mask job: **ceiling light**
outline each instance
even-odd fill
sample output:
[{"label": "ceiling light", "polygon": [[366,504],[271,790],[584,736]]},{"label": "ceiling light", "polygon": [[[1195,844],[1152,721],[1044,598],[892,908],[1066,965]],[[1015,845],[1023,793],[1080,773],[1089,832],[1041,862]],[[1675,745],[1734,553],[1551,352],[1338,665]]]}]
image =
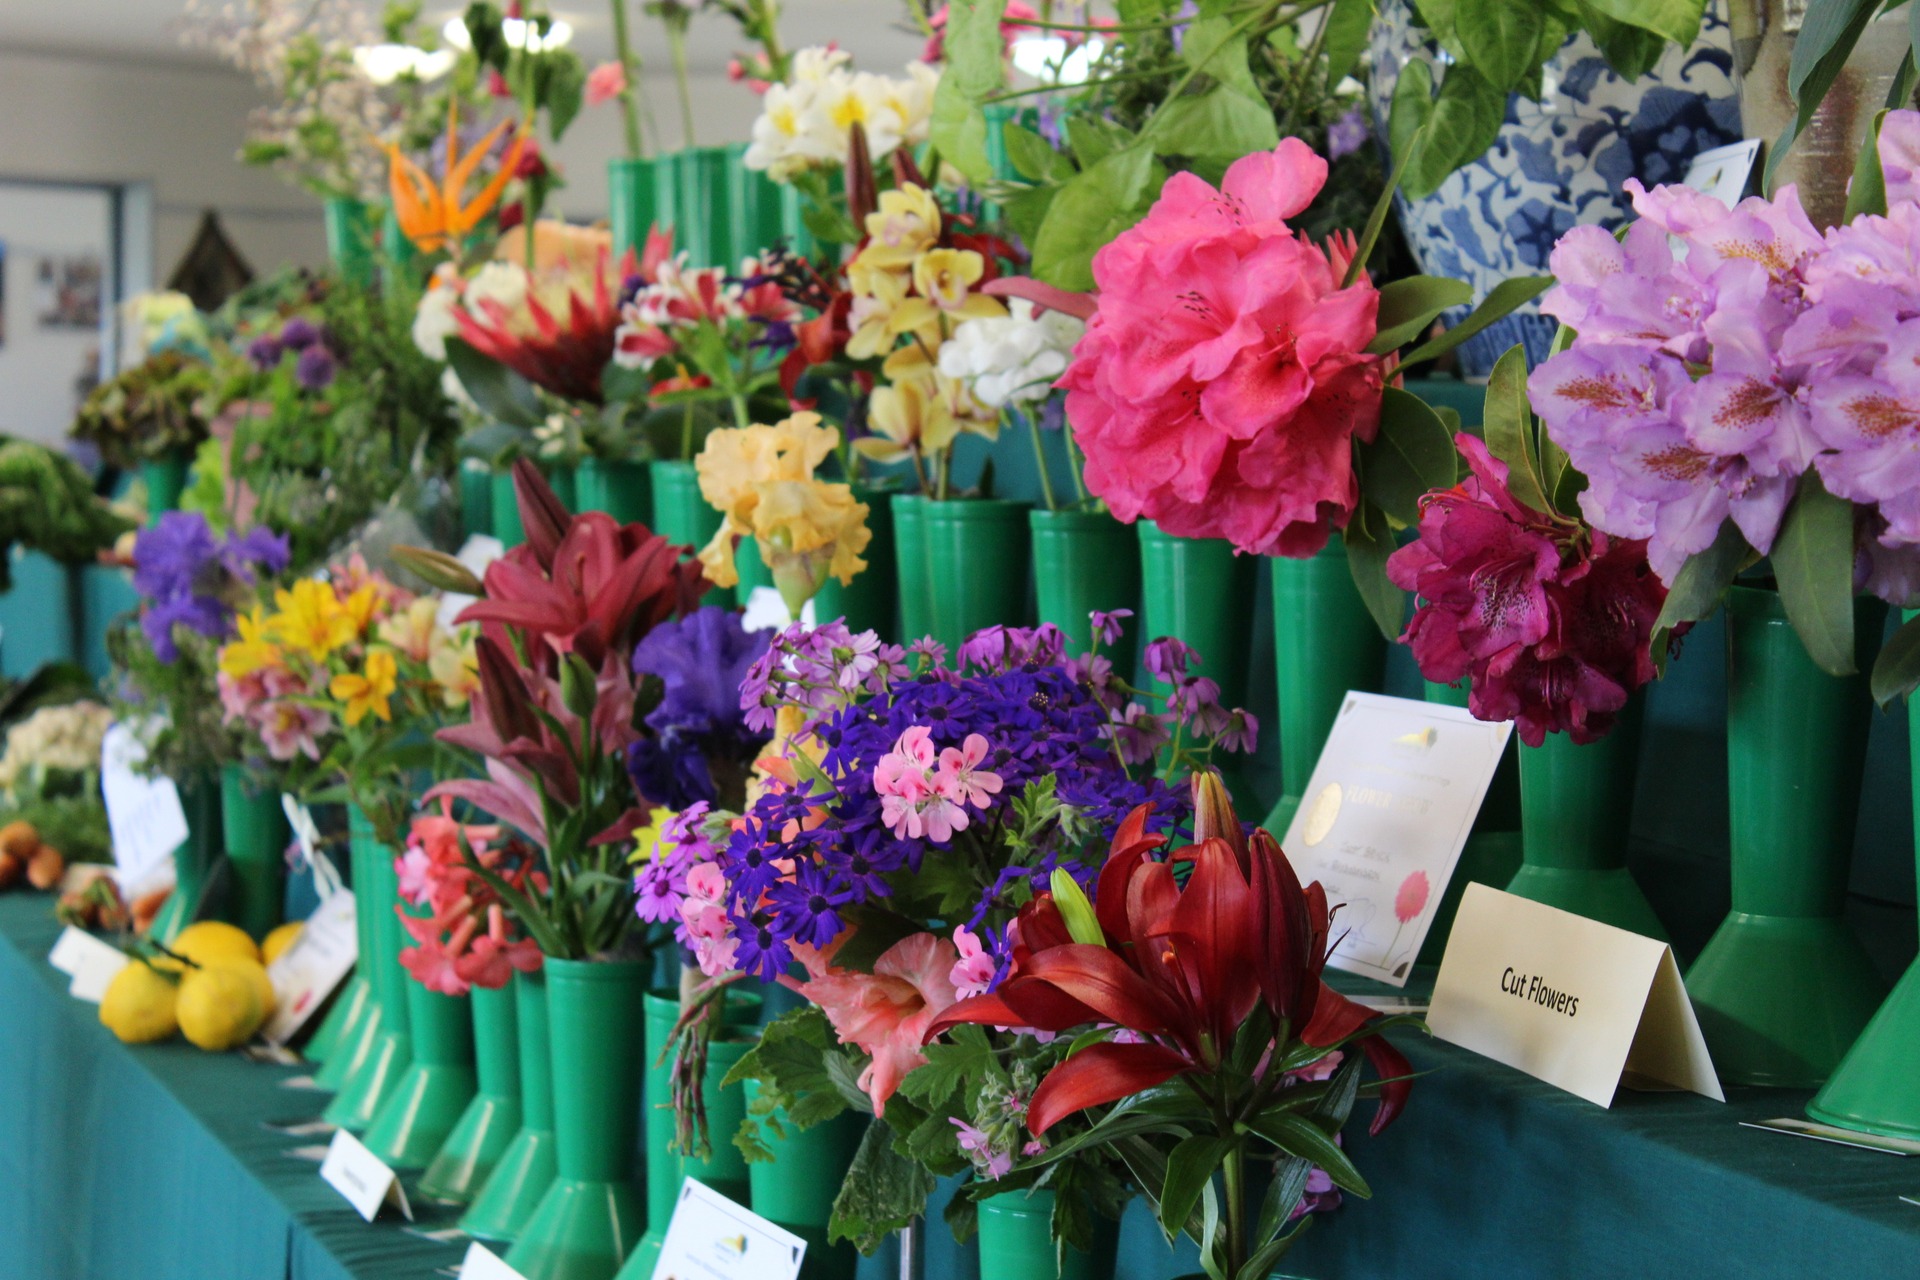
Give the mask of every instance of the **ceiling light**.
[{"label": "ceiling light", "polygon": [[[501,23],[503,38],[509,47],[535,53],[558,49],[570,43],[575,31],[570,23],[559,19],[552,20],[544,36],[537,34],[532,23],[524,19],[504,18]],[[458,16],[449,19],[443,28],[443,35],[449,44],[463,51],[471,48],[471,38],[462,18]]]},{"label": "ceiling light", "polygon": [[451,50],[428,51],[404,44],[384,43],[356,48],[353,54],[355,64],[366,77],[377,85],[387,85],[410,73],[420,81],[433,81],[451,70],[458,56]]}]

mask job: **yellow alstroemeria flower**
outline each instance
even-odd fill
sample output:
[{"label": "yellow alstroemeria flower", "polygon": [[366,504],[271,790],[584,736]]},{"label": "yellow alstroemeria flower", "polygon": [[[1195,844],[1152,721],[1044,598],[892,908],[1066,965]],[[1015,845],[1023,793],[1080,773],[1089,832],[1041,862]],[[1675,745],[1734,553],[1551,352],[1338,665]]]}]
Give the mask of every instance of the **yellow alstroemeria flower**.
[{"label": "yellow alstroemeria flower", "polygon": [[466,706],[479,691],[475,628],[463,627],[456,634],[443,630],[436,631],[427,663],[431,678],[440,689],[443,705],[453,710]]},{"label": "yellow alstroemeria flower", "polygon": [[[415,600],[403,611],[379,623],[377,629],[378,639],[402,653],[418,664],[427,662],[440,629],[437,621],[439,598],[431,596],[423,596]],[[349,597],[348,608],[352,611],[354,597]]]},{"label": "yellow alstroemeria flower", "polygon": [[268,629],[273,639],[289,649],[321,662],[335,651],[358,638],[361,630],[327,582],[302,578],[290,588],[275,591],[275,602],[278,613],[268,620]]},{"label": "yellow alstroemeria flower", "polygon": [[897,334],[919,329],[936,322],[943,316],[955,323],[968,318],[998,318],[1009,314],[1003,303],[989,295],[971,292],[986,274],[984,256],[972,250],[932,249],[915,260],[912,271],[915,293],[894,309],[890,325]]},{"label": "yellow alstroemeria flower", "polygon": [[943,229],[940,205],[930,191],[911,183],[880,193],[876,210],[865,218],[865,228],[870,240],[857,259],[872,267],[886,269],[903,269],[937,242]]},{"label": "yellow alstroemeria flower", "polygon": [[355,639],[366,636],[375,616],[380,612],[385,601],[380,587],[371,581],[355,589],[342,601],[342,605],[354,629]]},{"label": "yellow alstroemeria flower", "polygon": [[271,623],[257,604],[249,613],[235,617],[240,639],[221,647],[218,657],[218,668],[221,673],[237,680],[263,670],[280,666],[283,660],[281,649],[268,638]]},{"label": "yellow alstroemeria flower", "polygon": [[334,698],[345,703],[344,720],[349,727],[358,725],[370,712],[383,721],[392,721],[390,700],[397,687],[397,663],[391,651],[377,648],[367,653],[364,674],[349,673],[333,676],[328,689]]}]

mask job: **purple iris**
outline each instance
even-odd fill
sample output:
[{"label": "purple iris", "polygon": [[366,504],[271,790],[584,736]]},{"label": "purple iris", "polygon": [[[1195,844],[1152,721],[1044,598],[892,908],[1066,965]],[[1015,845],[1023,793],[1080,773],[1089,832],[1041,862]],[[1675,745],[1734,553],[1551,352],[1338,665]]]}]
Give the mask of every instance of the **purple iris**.
[{"label": "purple iris", "polygon": [[137,536],[134,549],[134,585],[144,598],[140,624],[157,658],[170,664],[179,658],[174,629],[180,625],[211,639],[225,639],[231,632],[235,589],[286,569],[290,556],[288,539],[259,528],[223,540],[216,537],[202,514],[173,510]]},{"label": "purple iris", "polygon": [[738,770],[753,759],[765,736],[750,726],[740,704],[740,689],[769,647],[769,634],[745,631],[738,613],[708,605],[685,617],[656,627],[637,645],[632,662],[635,675],[656,677],[664,688],[660,702],[644,719],[653,735],[630,746],[627,764],[637,790],[651,802],[678,810],[695,801],[716,801],[719,797],[714,775],[716,768]]}]

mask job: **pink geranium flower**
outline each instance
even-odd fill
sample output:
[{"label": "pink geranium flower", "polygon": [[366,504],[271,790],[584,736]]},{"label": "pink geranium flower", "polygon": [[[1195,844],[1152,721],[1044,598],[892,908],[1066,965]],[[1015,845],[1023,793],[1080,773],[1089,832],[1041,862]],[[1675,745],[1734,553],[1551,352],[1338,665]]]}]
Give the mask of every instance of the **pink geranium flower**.
[{"label": "pink geranium flower", "polygon": [[1354,440],[1371,440],[1377,428],[1383,364],[1364,350],[1375,336],[1378,293],[1366,278],[1341,288],[1351,248],[1321,249],[1285,222],[1305,209],[1326,181],[1327,163],[1297,139],[1286,139],[1275,151],[1244,157],[1229,168],[1219,190],[1189,172],[1171,177],[1146,219],[1101,249],[1093,263],[1099,305],[1063,379],[1070,423],[1087,456],[1086,482],[1124,521],[1152,518],[1170,535],[1226,538],[1243,553],[1309,556],[1345,525],[1359,497],[1351,456]]},{"label": "pink geranium flower", "polygon": [[873,1101],[875,1115],[884,1115],[885,1105],[907,1072],[928,1061],[920,1048],[934,1020],[958,1000],[950,975],[958,957],[953,943],[924,931],[901,940],[878,958],[871,974],[848,971],[831,972],[799,986],[800,993],[823,1010],[842,1044],[854,1044],[873,1058],[857,1082]]},{"label": "pink geranium flower", "polygon": [[950,972],[949,979],[960,999],[986,993],[991,987],[996,970],[995,957],[983,947],[978,937],[962,924],[954,929],[953,940],[958,957]]},{"label": "pink geranium flower", "polygon": [[585,85],[585,102],[589,107],[597,106],[620,97],[627,90],[629,82],[624,69],[618,61],[601,63],[589,73]]}]

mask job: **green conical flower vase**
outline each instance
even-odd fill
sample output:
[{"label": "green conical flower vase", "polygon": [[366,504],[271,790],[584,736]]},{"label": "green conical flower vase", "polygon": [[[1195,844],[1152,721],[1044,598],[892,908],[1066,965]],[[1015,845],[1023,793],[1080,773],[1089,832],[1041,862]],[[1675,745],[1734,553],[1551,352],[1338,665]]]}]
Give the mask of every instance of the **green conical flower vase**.
[{"label": "green conical flower vase", "polygon": [[[1725,1083],[1809,1089],[1824,1083],[1872,1017],[1887,989],[1843,916],[1872,704],[1864,675],[1834,678],[1810,660],[1776,592],[1738,585],[1729,592],[1728,741],[1732,908],[1685,978],[1716,1068]],[[1857,669],[1871,670],[1884,616],[1875,600],[1856,601]]]},{"label": "green conical flower vase", "polygon": [[545,973],[515,973],[514,988],[521,1125],[459,1223],[460,1229],[480,1239],[509,1242],[517,1238],[557,1174],[554,1134],[552,1061]]},{"label": "green conical flower vase", "polygon": [[163,943],[170,943],[185,926],[213,913],[221,906],[223,876],[217,873],[224,842],[221,817],[221,787],[215,776],[195,774],[180,782],[178,790],[190,834],[174,852],[175,886],[154,919],[148,935]]},{"label": "green conical flower vase", "polygon": [[842,618],[853,634],[870,630],[883,637],[891,636],[895,622],[895,603],[898,586],[894,546],[892,495],[855,484],[854,498],[868,507],[867,524],[871,537],[862,557],[868,566],[844,586],[834,577],[823,583],[814,599],[815,618],[820,624]]},{"label": "green conical flower vase", "polygon": [[[706,547],[722,524],[722,515],[702,497],[694,462],[674,460],[656,460],[648,463],[652,493],[654,531],[673,543],[689,547],[694,555]],[[734,589],[710,588],[702,602],[729,607],[735,599]]]},{"label": "green conical flower vase", "polygon": [[361,959],[377,1004],[374,1032],[359,1063],[350,1071],[322,1119],[358,1134],[365,1132],[392,1093],[412,1060],[411,1022],[406,988],[412,982],[398,961],[403,929],[397,916],[398,886],[394,851],[379,843],[364,815],[350,807],[350,841],[363,848],[355,867],[357,877],[364,870],[364,879],[356,879],[356,911],[361,909],[360,895],[364,893],[369,945]]},{"label": "green conical flower vase", "polygon": [[370,887],[373,873],[367,868],[370,840],[350,840],[348,872],[355,897],[356,964],[351,977],[337,998],[313,1041],[328,1041],[323,1055],[314,1057],[323,1064],[315,1074],[316,1087],[337,1091],[365,1059],[377,1037],[379,1018],[378,998],[368,977],[375,949],[373,930],[377,924]]},{"label": "green conical flower vase", "polygon": [[[1081,654],[1092,650],[1091,612],[1136,608],[1140,589],[1139,536],[1105,511],[1047,510],[1035,508],[1029,514],[1039,622],[1057,625],[1066,636],[1068,654]],[[1140,629],[1136,621],[1129,621],[1118,643],[1102,646],[1102,653],[1112,661],[1114,671],[1129,681],[1135,668],[1136,642]]]},{"label": "green conical flower vase", "polygon": [[323,206],[324,230],[331,265],[347,283],[362,289],[370,287],[374,278],[376,238],[371,210],[367,204],[351,196],[334,196],[325,198]]},{"label": "green conical flower vase", "polygon": [[1214,680],[1220,686],[1222,702],[1229,706],[1245,706],[1256,560],[1235,556],[1226,540],[1183,538],[1165,534],[1150,521],[1142,520],[1136,526],[1140,550],[1144,619],[1140,633],[1143,643],[1166,636],[1177,638],[1198,652],[1200,660],[1199,673]]},{"label": "green conical flower vase", "polygon": [[492,471],[482,460],[468,457],[461,462],[457,477],[463,536],[485,535],[490,536],[494,533]]},{"label": "green conical flower vase", "polygon": [[412,1060],[371,1122],[364,1139],[369,1150],[395,1168],[418,1169],[429,1165],[476,1095],[477,1081],[474,1057],[474,1029],[469,997],[435,993],[409,977],[405,994],[412,1039]]},{"label": "green conical flower vase", "polygon": [[178,446],[158,456],[141,460],[140,469],[146,490],[149,523],[157,522],[162,514],[178,509],[193,460],[193,450]]},{"label": "green conical flower vase", "polygon": [[520,1127],[521,1114],[516,1003],[511,985],[497,989],[474,987],[469,995],[477,1091],[422,1175],[420,1189],[433,1198],[458,1203],[468,1203],[493,1170]]},{"label": "green conical flower vase", "polygon": [[227,915],[258,942],[282,921],[285,888],[286,849],[291,835],[279,793],[251,785],[241,765],[227,764],[221,770],[221,810],[223,835],[231,874]]},{"label": "green conical flower vase", "polygon": [[660,162],[653,159],[621,156],[610,159],[608,165],[611,231],[613,240],[612,253],[616,265],[630,249],[638,258],[643,252],[649,230],[656,225],[669,225],[675,220],[672,210],[661,210],[656,204],[655,168]]},{"label": "green conical flower vase", "polygon": [[1055,1196],[1051,1190],[1007,1192],[978,1202],[978,1233],[981,1276],[1002,1280],[1105,1280],[1113,1274],[1119,1224],[1096,1219],[1094,1251],[1066,1250],[1065,1257],[1057,1262],[1051,1227]]},{"label": "green conical flower vase", "polygon": [[[795,1127],[782,1110],[776,1109],[769,1118],[765,1138],[774,1159],[747,1164],[753,1212],[804,1239],[808,1246],[800,1280],[854,1280],[859,1256],[850,1243],[829,1244],[827,1232],[833,1205],[869,1122],[864,1114],[849,1111],[804,1131]],[[745,1101],[750,1112],[760,1092],[759,1080],[745,1082]],[[773,1136],[772,1127],[777,1126],[781,1135]]]},{"label": "green conical flower vase", "polygon": [[932,608],[933,587],[928,570],[925,512],[929,503],[924,495],[917,493],[896,493],[891,496],[890,506],[895,555],[894,562],[900,625],[899,644],[907,644],[931,634],[933,625]]},{"label": "green conical flower vase", "polygon": [[1019,626],[1028,618],[1028,507],[1006,499],[951,499],[927,502],[922,510],[932,635],[954,656],[973,632],[994,625]]},{"label": "green conical flower vase", "polygon": [[598,511],[610,515],[620,524],[639,523],[651,527],[652,519],[651,485],[647,463],[589,458],[581,462],[574,473],[578,511]]},{"label": "green conical flower vase", "polygon": [[508,551],[525,541],[525,535],[520,516],[515,489],[510,471],[493,472],[490,483],[491,503],[491,521],[493,534]]}]

